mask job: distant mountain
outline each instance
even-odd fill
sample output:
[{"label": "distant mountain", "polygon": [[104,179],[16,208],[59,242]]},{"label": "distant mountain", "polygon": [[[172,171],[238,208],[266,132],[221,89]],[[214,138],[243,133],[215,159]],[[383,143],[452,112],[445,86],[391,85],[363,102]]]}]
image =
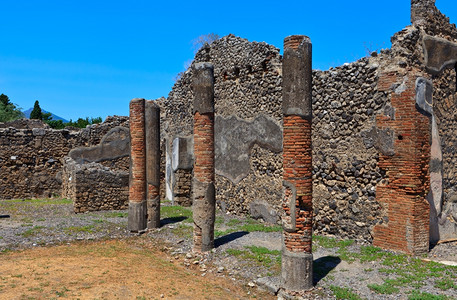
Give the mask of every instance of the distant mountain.
[{"label": "distant mountain", "polygon": [[[54,120],[62,120],[63,122],[64,123],[68,123],[69,121],[63,118],[52,113],[51,114],[51,119]],[[34,108],[30,108],[24,111],[23,112],[23,113],[26,118],[30,118],[30,114],[33,109]],[[48,113],[48,111],[42,109],[42,113]]]}]

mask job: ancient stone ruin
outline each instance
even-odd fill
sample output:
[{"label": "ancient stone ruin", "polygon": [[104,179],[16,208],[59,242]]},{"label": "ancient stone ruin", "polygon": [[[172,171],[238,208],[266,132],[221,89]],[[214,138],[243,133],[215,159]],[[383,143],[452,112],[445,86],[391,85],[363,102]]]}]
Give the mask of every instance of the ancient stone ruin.
[{"label": "ancient stone ruin", "polygon": [[159,189],[160,179],[160,138],[159,107],[152,101],[146,101],[145,99],[135,98],[130,103],[130,156],[131,160],[129,194],[129,210],[128,227],[130,231],[139,232],[149,229],[160,227],[160,193]]},{"label": "ancient stone ruin", "polygon": [[[127,195],[129,160],[128,153],[128,140],[122,138],[128,130],[129,122],[127,117],[108,117],[102,124],[95,124],[83,129],[71,128],[60,130],[55,130],[38,120],[28,120],[24,119],[6,123],[0,123],[0,159],[2,163],[0,170],[0,177],[2,181],[0,188],[0,195],[1,199],[52,197],[64,195],[74,200],[76,212],[103,209],[119,209],[126,206],[128,199]],[[107,156],[107,146],[116,149],[114,153],[127,151],[111,157]],[[69,170],[75,174],[70,180]],[[116,128],[123,128],[120,132]],[[124,141],[117,141],[119,138]]]},{"label": "ancient stone ruin", "polygon": [[[214,203],[227,214],[246,214],[284,226],[283,287],[291,291],[311,287],[311,232],[368,241],[380,247],[417,255],[428,251],[430,243],[457,237],[457,136],[456,94],[457,28],[436,8],[434,0],[411,0],[411,25],[391,37],[392,47],[327,71],[311,70],[311,42],[304,36],[286,37],[283,57],[276,47],[228,35],[199,50],[191,66],[176,83],[167,98],[151,101],[135,98],[130,104],[130,118],[114,118],[80,131],[48,129],[44,124],[29,127],[21,121],[0,126],[1,198],[18,198],[63,195],[75,200],[75,211],[115,208],[129,207],[129,229],[137,232],[160,226],[160,197],[178,205],[194,206],[194,251],[207,251],[214,246]],[[130,152],[122,151],[129,142]]]},{"label": "ancient stone ruin", "polygon": [[[372,241],[376,246],[417,254],[428,251],[429,243],[457,236],[455,196],[455,122],[454,113],[456,84],[455,79],[455,46],[457,29],[435,6],[434,1],[411,1],[411,25],[392,36],[392,48],[376,52],[355,62],[325,71],[313,70],[312,75],[312,145],[313,229],[316,234],[328,234]],[[286,140],[282,138],[288,123],[282,120],[283,91],[285,74],[282,70],[285,62],[278,49],[264,43],[249,42],[241,38],[229,35],[202,48],[197,54],[193,63],[210,62],[214,65],[216,202],[224,212],[238,214],[250,214],[277,223],[283,209],[283,181],[287,165],[285,151]],[[175,85],[166,100],[161,100],[166,174],[166,197],[179,205],[181,195],[175,191],[187,191],[191,195],[192,125],[192,78],[194,70],[190,68]]]}]

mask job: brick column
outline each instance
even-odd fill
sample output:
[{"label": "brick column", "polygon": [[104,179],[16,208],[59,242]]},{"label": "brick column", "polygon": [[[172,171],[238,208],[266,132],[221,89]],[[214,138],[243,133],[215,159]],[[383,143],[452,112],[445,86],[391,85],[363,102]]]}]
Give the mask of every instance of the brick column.
[{"label": "brick column", "polygon": [[[391,133],[391,139],[389,143],[393,145],[392,153],[380,153],[379,167],[386,170],[387,177],[384,183],[377,185],[376,199],[386,210],[387,223],[375,226],[373,232],[373,245],[386,249],[397,250],[416,255],[427,253],[429,248],[429,219],[430,209],[426,197],[430,184],[429,168],[430,154],[430,119],[425,115],[421,114],[416,101],[416,80],[420,74],[418,70],[409,70],[405,75],[394,71],[380,74],[378,82],[378,91],[389,91],[392,106],[395,110],[394,116],[378,115],[376,121],[378,129]],[[395,91],[391,91],[394,85],[400,86]]]},{"label": "brick column", "polygon": [[194,100],[193,104],[194,120],[194,175],[192,184],[193,196],[193,217],[194,221],[193,242],[193,250],[197,252],[202,252],[211,250],[214,246],[215,199],[214,174],[214,84],[213,65],[209,63],[197,63],[193,68],[193,82]]},{"label": "brick column", "polygon": [[147,156],[146,165],[147,191],[147,229],[160,228],[160,190],[159,192],[160,184],[160,108],[151,100],[145,102],[145,132],[146,158]]},{"label": "brick column", "polygon": [[282,106],[284,123],[283,134],[283,176],[285,191],[283,202],[284,213],[282,218],[283,226],[283,240],[281,285],[285,290],[294,291],[302,291],[313,287],[312,264],[313,260],[312,249],[312,221],[313,217],[312,196],[312,162],[311,139],[312,117],[312,45],[309,38],[305,36],[297,35],[285,38],[284,43],[283,76],[283,102]]},{"label": "brick column", "polygon": [[136,98],[130,101],[130,151],[131,165],[130,170],[129,195],[128,229],[133,232],[138,232],[146,229],[146,215],[147,211],[146,206],[146,169],[145,128],[145,100],[143,99]]}]

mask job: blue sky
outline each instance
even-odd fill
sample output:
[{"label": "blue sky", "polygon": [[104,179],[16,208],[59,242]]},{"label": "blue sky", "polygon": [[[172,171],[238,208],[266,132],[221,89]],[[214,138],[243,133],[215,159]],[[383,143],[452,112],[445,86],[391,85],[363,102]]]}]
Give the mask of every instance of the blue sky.
[{"label": "blue sky", "polygon": [[[42,108],[67,119],[115,115],[128,115],[128,104],[131,99],[137,97],[153,99],[168,95],[177,73],[184,70],[184,64],[193,58],[192,40],[199,36],[213,32],[221,36],[231,33],[251,41],[266,42],[281,49],[284,37],[293,34],[304,34],[309,36],[313,44],[313,68],[322,70],[356,60],[366,55],[366,48],[377,49],[390,47],[390,36],[410,24],[410,0],[358,1],[325,0],[317,1],[285,1],[287,7],[279,1],[148,1],[144,0],[116,1],[81,0],[75,1],[46,1],[0,0],[0,11],[3,19],[0,25],[0,93],[7,94],[14,103],[25,109],[32,107],[35,100],[39,100]],[[457,22],[457,7],[454,0],[436,0],[437,7],[450,18],[453,23]]]}]

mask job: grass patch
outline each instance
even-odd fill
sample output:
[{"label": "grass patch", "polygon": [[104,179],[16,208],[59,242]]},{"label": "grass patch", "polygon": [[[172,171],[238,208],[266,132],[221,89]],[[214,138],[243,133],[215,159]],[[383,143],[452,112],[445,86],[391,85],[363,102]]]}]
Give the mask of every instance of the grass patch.
[{"label": "grass patch", "polygon": [[435,287],[440,289],[444,291],[452,288],[456,289],[457,287],[456,283],[452,280],[448,278],[443,278],[445,279],[436,280],[434,285]]},{"label": "grass patch", "polygon": [[385,257],[387,252],[384,251],[380,248],[372,246],[362,246],[360,250],[360,254],[359,258],[361,263],[366,262],[377,261],[384,257]]},{"label": "grass patch", "polygon": [[28,229],[19,235],[26,238],[34,236],[42,232],[44,226],[33,226],[32,228]]},{"label": "grass patch", "polygon": [[38,206],[53,205],[58,205],[71,204],[73,203],[71,199],[60,198],[56,199],[51,199],[47,198],[49,199],[21,199],[3,200],[3,202],[8,203],[21,203]]},{"label": "grass patch", "polygon": [[239,225],[241,222],[240,220],[236,219],[231,219],[225,224],[230,227],[231,227]]},{"label": "grass patch", "polygon": [[215,230],[215,238],[222,236],[235,232],[243,231],[248,232],[280,232],[282,229],[282,227],[277,225],[270,225],[262,224],[255,220],[248,218],[244,224],[241,220],[233,219],[229,220],[226,225],[232,227],[225,230]]},{"label": "grass patch", "polygon": [[443,295],[434,295],[426,292],[422,292],[415,290],[413,291],[411,291],[411,295],[409,297],[408,295],[408,300],[442,300],[453,299]]},{"label": "grass patch", "polygon": [[244,246],[248,250],[231,249],[227,249],[226,252],[227,254],[242,258],[248,260],[252,261],[259,265],[263,266],[267,268],[271,268],[272,267],[279,270],[281,263],[281,251],[277,250],[271,250],[267,248],[263,247],[251,246]]},{"label": "grass patch", "polygon": [[338,240],[335,238],[333,238],[325,236],[313,236],[313,242],[318,243],[316,244],[324,248],[346,248],[352,245],[355,242],[352,240]]},{"label": "grass patch", "polygon": [[184,207],[180,206],[161,206],[160,209],[161,218],[176,218],[183,217],[187,218],[183,221],[189,223],[193,222],[192,214],[192,210],[189,208]]},{"label": "grass patch", "polygon": [[367,285],[368,288],[379,294],[392,294],[400,292],[398,291],[400,290],[396,287],[386,282],[380,285],[376,284],[371,284]]},{"label": "grass patch", "polygon": [[247,251],[236,249],[227,249],[226,252],[227,254],[238,257],[239,256],[240,256]]},{"label": "grass patch", "polygon": [[271,226],[262,224],[245,224],[237,227],[237,228],[240,231],[253,232],[257,231],[260,232],[279,232],[282,230],[281,226],[275,225]]},{"label": "grass patch", "polygon": [[182,224],[180,224],[171,230],[173,234],[183,238],[191,238],[193,228],[190,226]]},{"label": "grass patch", "polygon": [[344,299],[357,300],[361,300],[362,298],[355,293],[352,289],[344,287],[340,287],[332,285],[331,284],[330,288],[334,294],[334,295],[336,298],[337,299]]}]

